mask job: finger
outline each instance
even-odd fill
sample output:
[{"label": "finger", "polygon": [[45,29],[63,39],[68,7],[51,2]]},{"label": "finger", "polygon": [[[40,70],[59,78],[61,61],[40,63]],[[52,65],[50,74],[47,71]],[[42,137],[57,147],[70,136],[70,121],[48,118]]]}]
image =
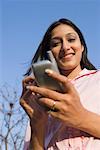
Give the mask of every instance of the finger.
[{"label": "finger", "polygon": [[40,98],[38,101],[40,105],[44,105],[43,106],[52,110],[58,110],[59,106],[58,108],[59,104],[59,102],[48,98]]},{"label": "finger", "polygon": [[48,69],[45,70],[45,71],[48,75],[56,80],[60,83],[61,83],[62,89],[64,92],[69,92],[75,90],[74,86],[73,85],[70,80],[71,79],[69,79],[65,76],[58,73],[52,70]]},{"label": "finger", "polygon": [[26,81],[33,80],[36,78],[34,76],[28,76],[24,78],[23,81],[28,82]]},{"label": "finger", "polygon": [[28,115],[29,117],[33,117],[32,116],[34,112],[34,110],[22,99],[20,99],[20,104]]},{"label": "finger", "polygon": [[34,83],[35,79],[34,77],[28,76],[29,77],[25,77],[22,81],[23,86],[29,84]]},{"label": "finger", "polygon": [[26,91],[27,91],[26,86],[29,85],[36,85],[35,82],[35,78],[30,76],[26,77],[22,80],[22,87],[23,87],[21,96],[21,98]]},{"label": "finger", "polygon": [[24,93],[20,98],[21,100],[21,98],[25,100],[27,102],[32,99],[35,99],[36,97],[36,95],[29,90],[25,91]]},{"label": "finger", "polygon": [[31,92],[37,93],[43,96],[44,97],[56,100],[60,101],[62,99],[63,101],[64,95],[64,94],[58,92],[48,89],[42,87],[32,86],[27,86],[26,88],[30,90],[31,90]]},{"label": "finger", "polygon": [[60,119],[60,116],[59,111],[55,111],[49,110],[47,113],[51,116],[57,119]]}]

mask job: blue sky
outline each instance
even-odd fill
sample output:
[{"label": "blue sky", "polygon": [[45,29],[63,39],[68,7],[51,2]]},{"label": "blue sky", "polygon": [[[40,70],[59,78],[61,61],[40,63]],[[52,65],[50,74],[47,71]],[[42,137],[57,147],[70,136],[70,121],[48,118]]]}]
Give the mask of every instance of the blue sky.
[{"label": "blue sky", "polygon": [[90,59],[94,65],[98,68],[100,68],[100,51],[99,47],[100,41],[100,0],[2,0],[1,2],[0,25],[0,69],[0,84],[2,85],[6,82],[12,86],[16,86],[17,84],[19,88],[21,85],[21,80],[23,79],[23,75],[27,69],[32,57],[38,46],[46,30],[51,23],[56,20],[60,18],[66,18],[70,19],[75,23],[76,23],[83,33],[88,47],[88,54]]}]

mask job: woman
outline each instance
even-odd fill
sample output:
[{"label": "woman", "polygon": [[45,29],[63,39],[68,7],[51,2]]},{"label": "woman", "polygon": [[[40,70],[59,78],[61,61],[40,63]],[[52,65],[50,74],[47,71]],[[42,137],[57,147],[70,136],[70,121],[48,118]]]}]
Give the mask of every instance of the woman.
[{"label": "woman", "polygon": [[38,59],[42,60],[47,58],[47,50],[51,50],[57,62],[58,67],[60,72],[60,74],[48,69],[45,71],[47,75],[53,78],[63,85],[63,91],[61,92],[54,91],[49,89],[37,86],[35,82],[35,78],[30,76],[31,70],[31,66],[26,74],[28,76],[23,81],[23,90],[22,95],[20,99],[20,103],[28,115],[30,119],[30,124],[27,129],[26,138],[25,149],[44,150],[42,149],[55,150],[70,150],[68,149],[76,150],[80,149],[89,150],[96,150],[100,149],[100,91],[99,93],[100,87],[100,71],[96,70],[96,69],[90,62],[87,57],[87,49],[85,41],[83,36],[81,32],[77,26],[69,20],[65,19],[60,19],[52,24],[48,29],[44,36],[43,40],[40,44],[36,53],[32,60],[32,63],[37,62]]}]

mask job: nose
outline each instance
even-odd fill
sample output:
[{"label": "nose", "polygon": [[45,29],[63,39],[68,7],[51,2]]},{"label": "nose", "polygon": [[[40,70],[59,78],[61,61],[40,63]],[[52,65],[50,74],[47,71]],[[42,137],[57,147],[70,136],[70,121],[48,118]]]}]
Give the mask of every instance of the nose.
[{"label": "nose", "polygon": [[67,40],[63,40],[62,43],[62,49],[65,50],[69,50],[70,48],[70,44]]}]

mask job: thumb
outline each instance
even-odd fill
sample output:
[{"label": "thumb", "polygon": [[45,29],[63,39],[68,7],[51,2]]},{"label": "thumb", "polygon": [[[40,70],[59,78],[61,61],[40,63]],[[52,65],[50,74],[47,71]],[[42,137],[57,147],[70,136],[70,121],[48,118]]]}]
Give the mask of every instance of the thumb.
[{"label": "thumb", "polygon": [[71,79],[69,79],[65,76],[58,73],[50,69],[46,69],[45,71],[48,75],[49,76],[53,78],[59,82],[60,85],[61,83],[61,87],[64,93],[68,93],[71,92],[76,91],[73,85],[70,80]]}]

